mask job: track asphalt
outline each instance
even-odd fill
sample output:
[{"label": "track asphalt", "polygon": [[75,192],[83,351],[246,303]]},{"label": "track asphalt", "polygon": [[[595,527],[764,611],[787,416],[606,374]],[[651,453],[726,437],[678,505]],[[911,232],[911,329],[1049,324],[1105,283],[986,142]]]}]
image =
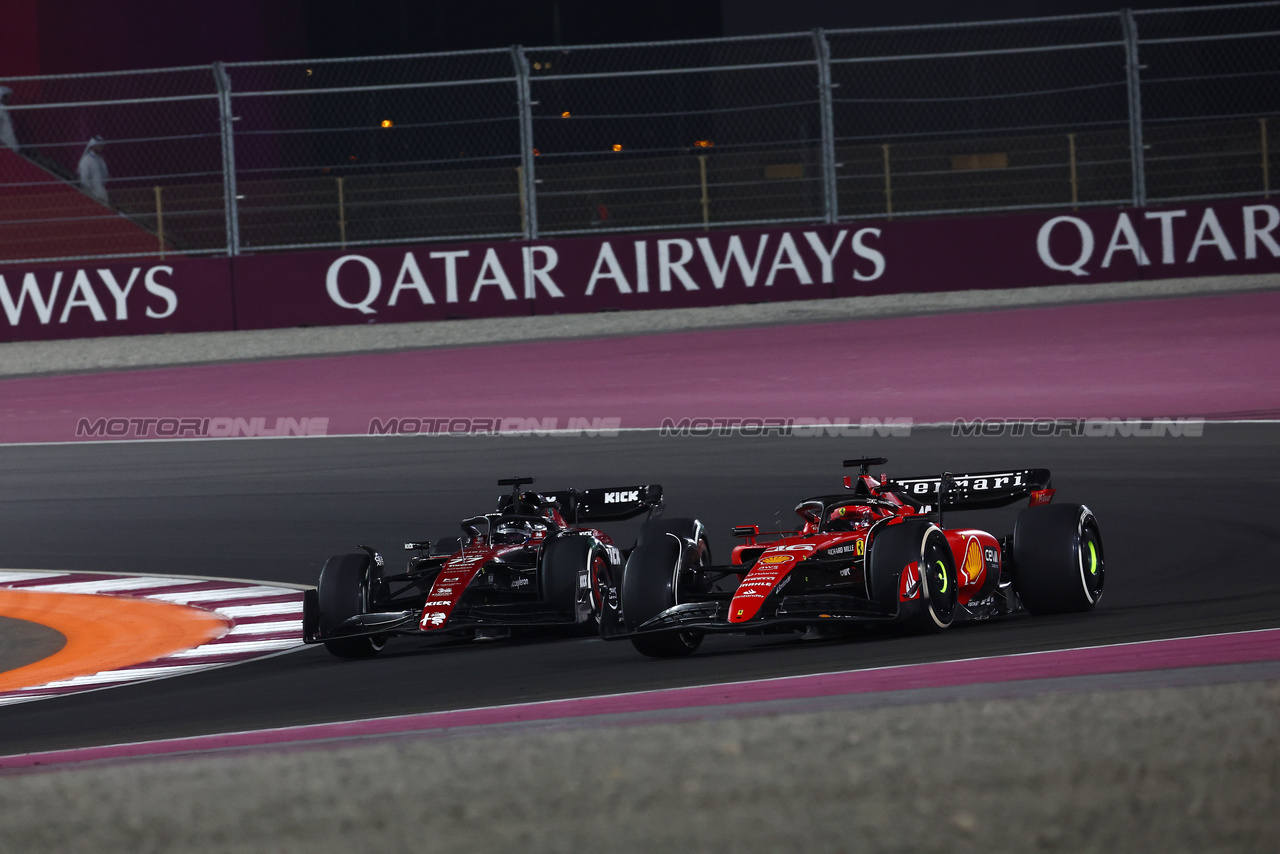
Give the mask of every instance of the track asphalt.
[{"label": "track asphalt", "polygon": [[[846,455],[884,453],[894,474],[1041,464],[1053,469],[1059,501],[1087,501],[1102,521],[1109,569],[1107,594],[1093,614],[1014,619],[959,627],[939,637],[866,637],[808,642],[785,636],[711,638],[687,661],[646,661],[627,644],[553,636],[490,644],[397,642],[373,662],[341,662],[318,649],[145,684],[0,708],[0,755],[368,719],[873,668],[938,668],[938,662],[1280,627],[1280,544],[1272,521],[1280,511],[1280,430],[1269,424],[1207,425],[1199,438],[956,437],[936,428],[872,440],[825,437],[659,437],[648,432],[596,438],[436,437],[28,446],[0,448],[0,515],[24,536],[0,541],[0,565],[215,574],[310,583],[324,557],[368,541],[394,559],[397,542],[449,533],[460,515],[493,506],[497,477],[533,473],[548,487],[662,481],[671,515],[703,514],[723,555],[728,525],[788,516],[799,496],[830,491]],[[600,726],[462,727],[388,740],[320,742],[303,751],[258,750],[5,776],[0,815],[9,851],[208,851],[483,850],[536,852],[572,849],[733,851],[1273,850],[1279,838],[1280,699],[1274,666],[1264,662],[904,690],[665,712],[663,716],[605,715]],[[973,520],[1002,531],[1013,519],[997,515]]]},{"label": "track asphalt", "polygon": [[[519,437],[412,437],[11,447],[0,449],[0,477],[8,486],[0,510],[23,538],[0,545],[0,565],[194,574],[313,584],[325,558],[367,542],[397,562],[401,542],[449,535],[461,516],[493,506],[499,477],[533,473],[547,489],[663,482],[670,515],[700,515],[710,528],[714,553],[727,554],[730,525],[784,520],[799,499],[838,486],[841,458],[862,453],[883,453],[899,475],[1035,465],[1052,469],[1059,502],[1086,501],[1102,522],[1111,574],[1100,610],[1082,617],[1021,618],[964,626],[939,638],[857,638],[803,643],[788,636],[711,637],[690,660],[645,661],[628,644],[567,637],[513,639],[510,643],[399,641],[373,662],[340,662],[319,649],[145,685],[0,709],[0,754],[536,701],[742,680],[1276,627],[1280,622],[1280,556],[1272,520],[1280,511],[1280,445],[1275,424],[1206,425],[1200,437],[963,437],[944,429],[915,429],[909,437],[862,439],[831,437],[664,437],[645,432],[587,439]],[[1013,509],[972,514],[972,523],[1004,533],[1013,523]],[[1246,501],[1198,501],[1201,491],[1219,482]],[[630,543],[635,522],[612,526],[619,542]]]},{"label": "track asphalt", "polygon": [[[591,438],[476,436],[0,447],[0,515],[22,536],[0,540],[0,566],[79,571],[171,571],[311,584],[326,555],[350,550],[358,541],[390,555],[405,538],[432,538],[452,530],[458,516],[492,506],[495,478],[517,474],[539,475],[541,486],[663,482],[670,499],[668,515],[702,515],[723,555],[729,526],[788,515],[799,497],[829,491],[840,475],[839,458],[883,453],[897,475],[1042,464],[1053,469],[1058,501],[1085,501],[1099,514],[1107,544],[1108,590],[1097,612],[959,627],[938,638],[858,637],[805,643],[790,637],[712,637],[694,657],[674,663],[583,637],[515,638],[510,644],[398,642],[374,662],[337,662],[320,649],[137,686],[0,708],[0,754],[42,751],[1280,627],[1280,428],[1273,424],[1206,424],[1202,436],[1089,438],[953,436],[948,428],[861,437],[661,437],[646,431]],[[615,842],[618,850],[1272,850],[1279,836],[1275,673],[1249,664],[1023,682],[1032,691],[938,696],[927,691],[871,708],[773,710],[781,716],[746,720],[690,717],[618,730],[497,734],[492,737],[7,779],[3,807],[8,842],[27,852],[93,840],[97,850],[333,850],[380,845],[549,851]],[[691,407],[738,403],[754,392],[745,415],[910,417],[916,421],[1008,414],[1015,417],[1266,414],[1278,409],[1271,294],[1060,308],[1089,311],[1035,333],[1036,308],[990,314],[987,331],[962,324],[969,314],[736,331],[677,362],[683,333],[645,336],[612,365],[636,373],[599,391],[581,387],[567,368],[602,371],[607,346],[551,361],[553,388],[566,408],[601,399],[617,409],[547,411],[555,402],[525,390],[539,410],[481,416],[635,416],[637,419],[699,414]],[[491,348],[508,358],[421,362],[424,353],[190,368],[97,376],[100,390],[6,381],[0,427],[9,441],[65,441],[86,400],[112,413],[141,405],[187,405],[205,395],[199,416],[411,417],[459,372],[511,390],[493,366],[540,353],[534,343]],[[858,369],[869,330],[901,344],[897,391],[871,387]],[[325,392],[326,377],[354,397],[325,396],[334,413],[286,411],[303,392]],[[974,335],[1017,340],[1001,352],[1014,366],[984,362]],[[1124,343],[1147,324],[1171,336],[1152,352]],[[832,358],[781,355],[821,333]],[[1005,531],[1013,516],[982,513],[973,523]],[[987,398],[957,397],[949,384],[996,389]],[[381,372],[418,384],[403,391],[381,384]],[[748,384],[734,358],[767,371]],[[197,372],[242,368],[237,382]],[[668,415],[633,401],[672,401]],[[926,327],[938,340],[915,340],[908,333]]]},{"label": "track asphalt", "polygon": [[51,656],[60,650],[66,643],[66,638],[54,629],[36,622],[0,616],[0,675]]}]

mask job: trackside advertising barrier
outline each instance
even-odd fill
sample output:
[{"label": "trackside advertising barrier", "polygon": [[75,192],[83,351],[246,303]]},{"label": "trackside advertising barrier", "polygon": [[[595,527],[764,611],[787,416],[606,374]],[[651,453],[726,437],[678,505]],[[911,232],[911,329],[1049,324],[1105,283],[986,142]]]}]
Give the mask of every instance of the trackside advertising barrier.
[{"label": "trackside advertising barrier", "polygon": [[54,267],[0,267],[0,341],[65,339],[114,335],[227,330],[236,328],[230,258],[169,258],[132,258],[121,260],[68,261]]},{"label": "trackside advertising barrier", "polygon": [[1280,206],[1274,200],[1229,200],[1147,209],[1103,209],[934,220],[901,219],[778,228],[612,235],[549,240],[437,244],[238,256],[222,259],[171,257],[148,260],[69,262],[53,267],[0,267],[0,340],[29,340],[148,333],[422,321],[445,319],[722,305],[894,293],[1005,288],[1280,272]]}]

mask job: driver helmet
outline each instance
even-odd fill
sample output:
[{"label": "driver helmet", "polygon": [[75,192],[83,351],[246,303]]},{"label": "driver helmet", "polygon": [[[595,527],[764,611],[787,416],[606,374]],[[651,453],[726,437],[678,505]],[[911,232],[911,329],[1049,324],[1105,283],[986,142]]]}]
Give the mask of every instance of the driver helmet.
[{"label": "driver helmet", "polygon": [[549,518],[554,502],[548,500],[544,495],[534,492],[522,492],[517,495],[511,504],[509,512],[525,515]]},{"label": "driver helmet", "polygon": [[534,529],[530,522],[522,520],[511,520],[500,523],[495,529],[492,539],[495,545],[521,545],[529,542],[533,537]]},{"label": "driver helmet", "polygon": [[848,531],[869,526],[875,521],[876,516],[871,507],[857,505],[843,505],[834,509],[829,515],[827,529],[833,531]]}]

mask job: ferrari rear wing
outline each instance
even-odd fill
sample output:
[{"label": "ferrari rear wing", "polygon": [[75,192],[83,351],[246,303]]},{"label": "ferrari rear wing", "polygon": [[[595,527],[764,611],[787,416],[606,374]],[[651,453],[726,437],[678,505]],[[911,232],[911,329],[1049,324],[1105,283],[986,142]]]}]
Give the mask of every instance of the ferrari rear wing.
[{"label": "ferrari rear wing", "polygon": [[[890,488],[923,504],[933,504],[945,509],[972,510],[1002,507],[1029,497],[1036,503],[1047,503],[1052,494],[1049,469],[1025,469],[967,473],[934,477],[923,477],[896,479],[890,482]],[[949,478],[949,485],[943,500],[939,502],[939,490],[944,478]]]},{"label": "ferrari rear wing", "polygon": [[543,493],[544,497],[559,501],[562,514],[571,524],[593,521],[619,521],[660,510],[663,505],[663,492],[661,484],[650,484],[581,490],[572,489],[551,493]]}]

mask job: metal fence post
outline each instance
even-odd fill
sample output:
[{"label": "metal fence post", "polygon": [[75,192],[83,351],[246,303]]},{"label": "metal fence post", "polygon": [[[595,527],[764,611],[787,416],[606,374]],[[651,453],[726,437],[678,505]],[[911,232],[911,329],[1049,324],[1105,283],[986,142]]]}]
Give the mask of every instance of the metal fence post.
[{"label": "metal fence post", "polygon": [[883,161],[884,191],[886,216],[891,219],[893,214],[892,201],[891,165],[890,158],[890,145],[886,143],[881,146],[883,154]]},{"label": "metal fence post", "polygon": [[1261,146],[1261,158],[1264,198],[1269,198],[1270,194],[1269,159],[1269,154],[1267,132],[1267,119],[1264,117],[1259,119]]},{"label": "metal fence post", "polygon": [[232,112],[230,80],[222,63],[216,61],[213,65],[213,74],[218,92],[223,168],[224,204],[227,234],[227,255],[232,256],[239,255],[240,248],[233,125],[234,117]]},{"label": "metal fence post", "polygon": [[698,155],[700,184],[700,202],[701,206],[702,222],[705,230],[709,225],[709,217],[710,199],[708,190],[707,171],[707,162],[708,156],[705,154]]},{"label": "metal fence post", "polygon": [[163,189],[161,185],[155,185],[153,188],[157,224],[156,231],[158,242],[159,257],[163,260],[165,256],[163,205]]},{"label": "metal fence post", "polygon": [[1068,133],[1069,163],[1069,179],[1071,191],[1072,210],[1077,210],[1079,201],[1076,144],[1076,133]]},{"label": "metal fence post", "polygon": [[512,47],[512,55],[517,77],[517,88],[522,168],[520,177],[523,182],[524,214],[524,237],[530,241],[538,237],[536,182],[534,160],[534,143],[531,110],[532,105],[529,74],[529,67],[523,46],[517,45]]},{"label": "metal fence post", "polygon": [[813,35],[818,68],[822,147],[824,204],[825,222],[832,225],[837,221],[838,211],[838,192],[836,170],[832,85],[830,67],[830,47],[823,29],[817,28]]},{"label": "metal fence post", "polygon": [[1125,8],[1119,13],[1126,49],[1126,60],[1133,197],[1133,206],[1137,208],[1146,207],[1145,167],[1145,156],[1143,140],[1140,73],[1137,24],[1131,9]]}]

